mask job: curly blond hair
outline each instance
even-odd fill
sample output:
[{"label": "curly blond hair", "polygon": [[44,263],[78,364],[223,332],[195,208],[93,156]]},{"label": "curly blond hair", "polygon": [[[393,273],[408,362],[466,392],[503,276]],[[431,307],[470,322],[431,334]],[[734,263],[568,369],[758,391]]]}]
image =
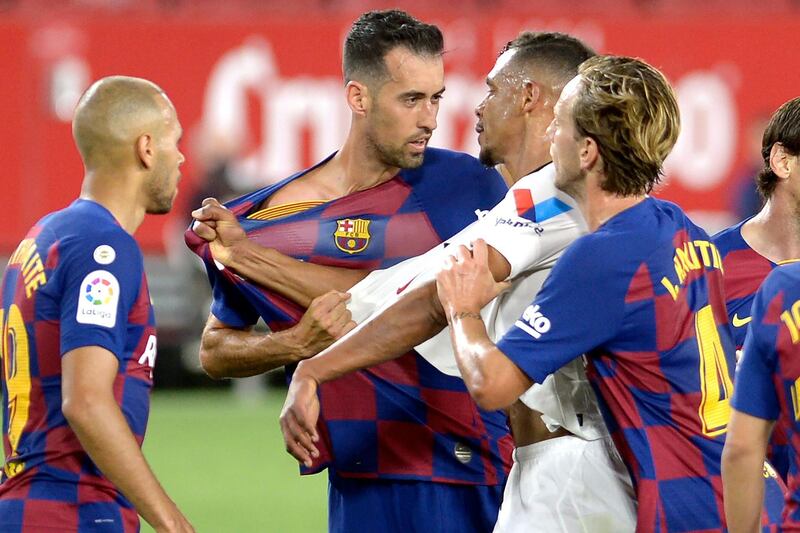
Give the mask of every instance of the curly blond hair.
[{"label": "curly blond hair", "polygon": [[680,130],[679,110],[674,91],[662,73],[640,59],[620,56],[597,56],[584,61],[579,68],[580,84],[573,109],[578,134],[595,139],[603,160],[605,179],[602,185],[603,190],[622,196],[648,194],[661,179],[663,162],[674,146]]}]

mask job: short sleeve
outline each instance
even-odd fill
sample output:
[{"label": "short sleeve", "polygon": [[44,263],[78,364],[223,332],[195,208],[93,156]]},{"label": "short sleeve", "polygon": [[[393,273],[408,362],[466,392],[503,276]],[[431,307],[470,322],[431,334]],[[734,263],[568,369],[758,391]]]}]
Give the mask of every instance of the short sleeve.
[{"label": "short sleeve", "polygon": [[614,246],[593,234],[578,239],[556,263],[540,292],[498,344],[498,348],[529,376],[535,383],[542,383],[546,377],[577,357],[608,342],[616,335],[624,316],[624,301],[627,287],[633,274],[625,264],[614,260],[614,254],[607,251]]},{"label": "short sleeve", "polygon": [[564,250],[579,237],[586,233],[585,224],[573,200],[557,192],[550,177],[549,169],[545,169],[533,185],[529,185],[532,176],[525,178],[509,190],[504,199],[480,220],[477,235],[500,253],[511,265],[510,277],[513,278],[524,272],[551,266]]},{"label": "short sleeve", "polygon": [[120,228],[116,227],[109,231],[85,234],[62,241],[59,245],[60,329],[61,354],[86,346],[100,346],[115,354],[119,358],[124,357],[129,313],[139,298],[143,285],[144,273],[142,255],[134,239]]},{"label": "short sleeve", "polygon": [[773,324],[765,324],[765,316],[770,305],[775,297],[781,297],[780,291],[774,298],[768,298],[767,293],[771,288],[766,281],[755,295],[751,312],[752,320],[745,338],[742,358],[737,368],[732,403],[735,409],[752,416],[767,420],[776,420],[781,412],[774,381],[777,361],[776,339],[777,335],[777,326]]}]

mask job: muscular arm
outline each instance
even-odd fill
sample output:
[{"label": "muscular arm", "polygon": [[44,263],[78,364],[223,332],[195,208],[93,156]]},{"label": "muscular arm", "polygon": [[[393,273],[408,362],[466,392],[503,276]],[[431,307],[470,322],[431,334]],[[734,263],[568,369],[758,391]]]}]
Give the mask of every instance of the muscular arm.
[{"label": "muscular arm", "polygon": [[[377,364],[398,357],[440,332],[447,324],[447,318],[437,295],[436,282],[433,280],[410,291],[396,302],[371,319],[365,322],[344,338],[315,357],[303,362],[297,369],[320,383],[335,379],[345,374]],[[510,274],[510,266],[504,257],[493,249],[489,247],[489,267],[496,280],[503,280]]]},{"label": "muscular arm", "polygon": [[255,332],[252,327],[244,328],[231,327],[210,314],[201,338],[200,359],[203,369],[213,378],[253,376],[284,365],[294,363],[311,356],[328,346],[355,326],[345,305],[349,295],[333,291],[315,299],[297,325],[282,331],[265,334]]},{"label": "muscular arm", "polygon": [[775,422],[748,415],[733,408],[728,428],[722,459],[723,496],[725,513],[730,533],[758,531],[759,527],[764,496],[764,461],[768,440]]},{"label": "muscular arm", "polygon": [[133,504],[139,514],[158,531],[194,531],[160,485],[150,468],[114,397],[113,385],[118,369],[118,361],[112,353],[98,346],[87,346],[70,351],[62,359],[62,410],[68,422],[89,455],[102,472]]},{"label": "muscular arm", "polygon": [[[398,357],[438,333],[448,323],[437,293],[436,283],[432,281],[414,289],[377,315],[362,324],[338,342],[318,355],[299,364],[293,376],[281,416],[280,422],[287,451],[307,466],[311,466],[313,457],[317,456],[318,452],[314,443],[318,438],[316,423],[319,413],[319,405],[316,393],[318,385],[359,369],[365,368]],[[489,267],[496,280],[503,280],[510,274],[510,265],[503,256],[490,248],[488,254]]]},{"label": "muscular arm", "polygon": [[298,260],[250,241],[234,215],[214,199],[206,199],[200,209],[195,210],[192,214],[196,221],[193,227],[195,233],[208,242],[214,259],[244,277],[305,307],[309,306],[312,300],[332,290],[345,292],[369,274],[369,270],[361,270],[324,266]]}]

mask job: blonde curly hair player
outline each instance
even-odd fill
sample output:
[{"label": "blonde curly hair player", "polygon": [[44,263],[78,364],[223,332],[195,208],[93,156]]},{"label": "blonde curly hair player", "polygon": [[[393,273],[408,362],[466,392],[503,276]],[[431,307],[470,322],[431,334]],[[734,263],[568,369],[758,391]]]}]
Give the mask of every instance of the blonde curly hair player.
[{"label": "blonde curly hair player", "polygon": [[[561,94],[549,132],[558,188],[574,196],[591,232],[575,241],[554,266],[548,280],[516,323],[496,345],[489,338],[479,310],[504,287],[489,274],[485,242],[474,241],[472,251],[460,246],[437,277],[437,290],[451,327],[451,336],[462,376],[479,405],[485,408],[505,408],[533,383],[540,383],[579,354],[587,353],[588,373],[615,444],[630,470],[636,491],[638,531],[724,530],[720,464],[730,410],[735,351],[725,312],[721,258],[705,231],[694,224],[677,205],[647,195],[660,178],[663,164],[679,133],[679,112],[674,92],[662,73],[637,58],[606,56],[587,60]],[[780,501],[769,501],[760,515],[763,526],[779,517]]]}]

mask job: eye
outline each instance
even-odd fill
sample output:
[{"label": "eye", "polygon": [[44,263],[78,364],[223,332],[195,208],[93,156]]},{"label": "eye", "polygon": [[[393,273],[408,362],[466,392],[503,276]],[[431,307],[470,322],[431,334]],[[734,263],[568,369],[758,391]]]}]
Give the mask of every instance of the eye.
[{"label": "eye", "polygon": [[431,99],[433,103],[438,103],[443,99],[443,95],[441,94],[436,94],[438,95],[433,95],[433,97]]}]

